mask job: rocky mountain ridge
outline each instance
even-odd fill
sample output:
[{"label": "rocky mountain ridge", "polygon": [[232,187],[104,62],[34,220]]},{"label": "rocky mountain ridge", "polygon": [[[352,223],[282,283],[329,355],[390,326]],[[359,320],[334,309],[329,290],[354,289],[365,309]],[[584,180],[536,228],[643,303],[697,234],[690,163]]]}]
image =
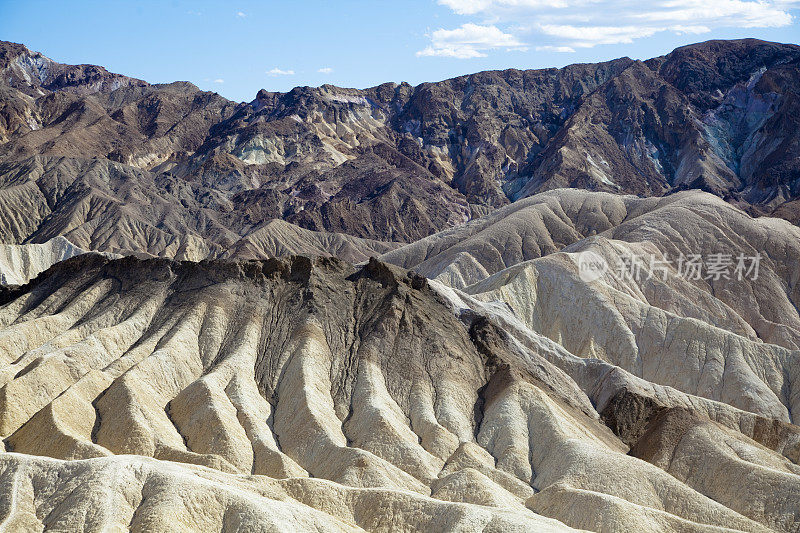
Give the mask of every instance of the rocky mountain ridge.
[{"label": "rocky mountain ridge", "polygon": [[366,90],[300,87],[284,94],[261,91],[251,103],[235,103],[184,82],[156,85],[110,73],[100,67],[61,65],[11,42],[0,46],[2,106],[0,110],[0,201],[7,210],[30,213],[22,220],[13,214],[0,221],[0,236],[6,243],[43,242],[61,234],[82,248],[196,259],[217,256],[268,220],[279,218],[303,228],[391,242],[410,242],[484,214],[492,209],[545,190],[568,187],[652,196],[687,188],[706,189],[755,213],[771,213],[795,220],[794,200],[798,197],[797,93],[800,47],[752,40],[702,42],[644,62],[627,59],[541,70],[484,72],[420,86],[388,83]]},{"label": "rocky mountain ridge", "polygon": [[[795,424],[799,405],[798,229],[784,220],[752,218],[710,194],[694,191],[659,200],[571,190],[543,193],[514,210],[498,210],[474,236],[523,236],[547,209],[566,217],[538,227],[540,242],[563,241],[564,227],[589,228],[605,217],[610,228],[527,261],[510,247],[506,265],[491,262],[490,247],[476,242],[469,246],[487,275],[461,290],[374,259],[357,268],[334,258],[289,257],[281,259],[194,262],[81,255],[56,264],[27,285],[0,292],[0,432],[6,452],[0,456],[0,480],[16,498],[0,500],[5,522],[21,528],[127,527],[133,530],[200,529],[316,527],[325,530],[503,530],[793,531],[800,522],[800,430]],[[715,243],[735,251],[752,245],[765,255],[759,279],[689,283],[672,267],[665,278],[625,279],[612,270],[591,283],[580,280],[575,255],[590,249],[612,262],[627,250],[665,253],[684,246],[712,248]],[[92,501],[110,496],[119,504],[91,506]]]},{"label": "rocky mountain ridge", "polygon": [[[485,72],[415,87],[390,83],[360,91],[329,86],[260,93],[251,103],[235,103],[184,82],[155,86],[96,67],[60,65],[20,45],[0,43],[0,334],[0,528],[15,531],[499,531],[795,532],[800,526],[800,235],[797,214],[797,46],[746,40],[700,43],[645,62],[627,59],[535,71]],[[683,258],[700,256],[703,275],[688,276]],[[733,271],[737,258],[759,261],[757,271]],[[708,275],[714,258],[728,270]],[[585,275],[586,258],[603,268]]]}]

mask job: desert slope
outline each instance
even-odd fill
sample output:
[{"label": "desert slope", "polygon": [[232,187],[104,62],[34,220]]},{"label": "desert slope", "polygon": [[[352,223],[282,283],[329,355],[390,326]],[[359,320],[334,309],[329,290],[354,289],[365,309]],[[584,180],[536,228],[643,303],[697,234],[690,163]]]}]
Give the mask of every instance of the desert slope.
[{"label": "desert slope", "polygon": [[[91,65],[63,65],[19,44],[0,42],[0,513],[0,531],[646,531],[651,532],[799,531],[800,508],[800,230],[797,226],[800,46],[748,40],[702,42],[647,61],[623,59],[554,69],[485,72],[417,86],[389,83],[366,89],[298,87],[284,94],[260,90],[252,102],[236,103],[187,83],[152,84]],[[700,258],[696,276],[686,268]]]},{"label": "desert slope", "polygon": [[625,58],[558,69],[489,71],[417,86],[389,83],[361,90],[330,86],[298,87],[286,93],[258,92],[252,101],[236,103],[186,82],[154,84],[113,73],[97,65],[63,65],[17,43],[0,42],[0,208],[0,239],[7,244],[42,243],[60,234],[84,249],[114,252],[127,251],[183,259],[215,257],[272,219],[281,219],[307,230],[346,234],[365,239],[409,243],[478,217],[522,198],[565,187],[653,197],[689,188],[702,188],[754,213],[779,215],[795,222],[798,190],[798,80],[800,76],[800,46],[747,39],[698,43],[643,62]]},{"label": "desert slope", "polygon": [[41,244],[13,245],[13,244],[0,245],[0,285],[23,285],[56,263],[74,256],[86,253],[86,251],[72,244],[65,237],[56,237],[45,243]]},{"label": "desert slope", "polygon": [[[661,445],[644,444],[663,424],[647,429],[641,455],[656,464],[625,454],[638,434],[607,428],[591,394],[602,384],[609,399],[635,387],[600,379],[603,374],[530,328],[514,331],[499,314],[475,299],[469,309],[458,303],[472,298],[374,260],[359,269],[334,259],[290,258],[270,261],[179,263],[166,260],[108,259],[88,254],[59,263],[30,285],[4,293],[0,316],[0,431],[7,453],[3,455],[5,521],[52,526],[69,519],[79,528],[94,525],[164,528],[166,513],[175,514],[190,528],[234,529],[233,515],[264,524],[260,508],[293,515],[298,524],[318,524],[326,530],[356,526],[371,530],[540,528],[684,530],[791,530],[796,524],[791,501],[800,488],[797,466],[775,449],[723,423],[734,419],[755,424],[766,418],[685,394],[698,439],[718,456],[713,464],[724,470],[732,460],[725,449],[740,447],[755,484],[779,483],[788,499],[776,505],[762,488],[719,501],[721,486],[675,477],[657,465]],[[98,498],[86,479],[99,479],[105,494],[132,492],[117,513],[93,511],[78,503],[57,506],[56,495],[79,494],[41,481],[53,476],[88,491],[86,498]],[[191,511],[198,498],[211,498],[208,485],[220,487],[202,513]],[[768,435],[785,445],[797,442],[790,429]],[[618,401],[616,419],[624,420],[626,411]],[[593,388],[586,378],[595,371]]]},{"label": "desert slope", "polygon": [[[689,191],[657,199],[644,199],[565,189],[542,194],[505,207],[488,216],[387,253],[382,258],[459,288],[485,302],[503,302],[524,326],[555,341],[577,356],[605,360],[644,379],[788,422],[800,406],[795,386],[800,352],[800,287],[800,231],[783,220],[764,218],[755,219],[707,193]],[[727,254],[731,262],[726,275],[689,279],[679,273],[677,259],[695,254]],[[580,254],[590,252],[602,258],[609,269],[599,279],[587,282],[577,276]],[[757,279],[735,276],[734,257],[754,257],[760,255]],[[624,261],[633,257],[642,258],[638,277],[629,276]],[[651,265],[662,265],[656,272]]]},{"label": "desert slope", "polygon": [[[457,288],[476,286],[471,291],[503,283],[524,268],[522,262],[533,266],[558,261],[576,267],[577,252],[590,250],[604,257],[609,267],[609,277],[604,281],[630,296],[679,315],[699,319],[735,333],[793,349],[800,347],[800,285],[800,230],[785,221],[768,217],[754,218],[713,196],[699,191],[686,191],[659,198],[642,198],[567,189],[547,192],[517,202],[479,219],[394,250],[381,256],[382,260],[404,267]],[[708,257],[714,254],[729,255],[731,263],[725,276],[689,280],[677,275],[677,258],[694,254]],[[636,256],[644,260],[641,285],[624,286],[626,280],[613,280],[613,274],[622,274],[624,258]],[[739,279],[733,274],[738,255],[746,257],[760,256],[757,280]],[[648,267],[651,256],[661,261],[672,260],[666,279],[661,271],[651,277]],[[553,273],[551,278],[555,284],[569,281],[570,276]],[[580,290],[603,289],[603,284],[587,286],[579,282]],[[565,262],[559,251],[571,254],[572,260]],[[492,276],[493,281],[480,284]],[[532,299],[529,310],[535,307]]]}]

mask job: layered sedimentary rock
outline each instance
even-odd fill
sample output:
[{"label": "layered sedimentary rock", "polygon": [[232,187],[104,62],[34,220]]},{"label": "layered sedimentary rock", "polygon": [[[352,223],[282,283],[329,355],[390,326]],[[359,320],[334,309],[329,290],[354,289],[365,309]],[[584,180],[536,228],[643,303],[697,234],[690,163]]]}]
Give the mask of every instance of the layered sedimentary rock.
[{"label": "layered sedimentary rock", "polygon": [[153,85],[90,65],[63,65],[15,43],[0,43],[0,209],[0,239],[6,243],[43,242],[60,235],[84,249],[194,259],[216,257],[275,218],[309,229],[393,242],[412,242],[484,214],[509,202],[555,188],[568,187],[651,196],[686,188],[703,188],[758,214],[773,213],[795,222],[798,191],[797,93],[800,47],[752,40],[702,42],[644,62],[625,59],[555,69],[485,72],[417,86],[389,83],[363,90],[326,86],[296,88],[286,94],[260,91],[252,102],[236,103],[185,82]]},{"label": "layered sedimentary rock", "polygon": [[0,285],[12,286],[17,285],[23,285],[58,262],[87,252],[74,245],[65,238],[58,236],[42,244],[13,245],[13,244],[0,245]]},{"label": "layered sedimentary rock", "polygon": [[[504,530],[508,528],[695,530],[726,528],[753,531],[796,528],[794,499],[800,490],[796,452],[799,438],[790,425],[758,433],[746,429],[770,424],[770,409],[744,410],[657,383],[646,391],[641,378],[610,363],[578,357],[495,305],[374,260],[359,269],[334,259],[289,258],[285,260],[181,263],[166,260],[108,259],[90,253],[59,263],[31,284],[2,294],[1,324],[0,430],[7,453],[2,456],[4,520],[27,527],[95,527],[168,528],[168,517],[176,517],[187,527],[233,529],[245,525],[324,528]],[[692,453],[678,442],[686,432],[709,450],[703,467],[727,473],[713,484],[687,463],[664,463],[661,457],[671,449],[690,462]],[[753,487],[779,483],[786,498],[776,502],[770,488],[734,493],[725,489],[733,463],[753,478]],[[625,420],[631,410],[621,398],[639,387],[634,404],[650,408],[636,431]],[[109,495],[124,505],[95,508],[86,503]],[[738,458],[730,457],[730,446],[740,449]]]},{"label": "layered sedimentary rock", "polygon": [[[414,87],[388,83],[365,91],[327,86],[259,94],[251,103],[235,103],[184,82],[155,86],[89,65],[65,66],[16,44],[0,43],[0,294],[0,529],[16,530],[626,531],[796,531],[800,525],[800,239],[797,223],[797,46],[746,40],[695,44],[648,61],[618,60],[555,70],[487,72]],[[700,276],[687,275],[686,259],[699,253],[704,263]]]},{"label": "layered sedimentary rock", "polygon": [[[796,311],[800,302],[800,231],[785,221],[768,218],[754,219],[711,195],[694,191],[657,199],[643,199],[572,190],[550,192],[516,203],[480,220],[390,252],[383,258],[435,278],[487,302],[503,302],[515,320],[555,341],[579,357],[602,359],[655,383],[659,383],[788,422],[800,406],[794,389],[800,351],[800,317]],[[706,260],[722,253],[730,262],[724,275],[687,279],[678,259],[700,253]],[[587,282],[579,276],[580,255],[589,251],[604,260],[608,270],[598,279]],[[758,271],[736,273],[739,258],[751,263],[758,256]],[[637,272],[625,265],[626,258],[641,259]]]}]

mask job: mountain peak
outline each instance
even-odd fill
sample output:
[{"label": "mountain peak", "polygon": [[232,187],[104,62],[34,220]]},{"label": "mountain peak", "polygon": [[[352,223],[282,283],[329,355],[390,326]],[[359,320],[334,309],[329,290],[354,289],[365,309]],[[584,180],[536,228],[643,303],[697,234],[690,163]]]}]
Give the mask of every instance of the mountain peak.
[{"label": "mountain peak", "polygon": [[[799,144],[795,93],[800,47],[754,40],[702,42],[644,62],[623,58],[595,64],[577,64],[558,69],[486,71],[416,86],[388,83],[364,90],[333,86],[299,87],[282,94],[261,89],[251,104],[236,104],[186,82],[153,85],[90,65],[61,65],[11,42],[2,45],[7,64],[2,82],[11,90],[0,124],[2,179],[12,183],[36,156],[52,162],[42,169],[45,192],[29,222],[0,227],[8,242],[49,239],[75,224],[87,228],[81,247],[99,246],[80,205],[103,205],[101,218],[121,210],[133,226],[168,238],[145,237],[150,253],[217,254],[268,219],[281,219],[309,230],[347,234],[366,239],[408,243],[538,192],[566,187],[642,195],[659,195],[686,188],[703,188],[757,213],[794,213],[777,207],[800,197],[796,183],[797,161],[791,155]],[[131,236],[116,235],[112,252],[129,246]],[[49,215],[62,205],[71,211],[62,218]],[[118,165],[95,167],[86,162],[112,160]],[[153,211],[169,223],[150,223]],[[123,230],[108,222],[112,234]],[[62,196],[68,190],[81,198]]]}]

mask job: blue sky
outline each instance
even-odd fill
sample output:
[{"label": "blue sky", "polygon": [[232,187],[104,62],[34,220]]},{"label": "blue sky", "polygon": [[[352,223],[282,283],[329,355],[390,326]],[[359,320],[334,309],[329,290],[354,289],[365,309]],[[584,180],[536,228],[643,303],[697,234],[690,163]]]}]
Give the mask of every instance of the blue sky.
[{"label": "blue sky", "polygon": [[235,100],[250,101],[260,88],[283,91],[299,85],[320,85],[324,83],[363,88],[387,81],[406,81],[415,84],[488,69],[538,68],[604,60],[625,56],[643,59],[666,53],[678,46],[707,39],[752,37],[783,42],[800,43],[800,0],[660,0],[653,2],[622,0],[412,0],[390,2],[381,0],[188,2],[166,0],[157,2],[0,0],[0,39],[19,42],[63,63],[92,63],[151,82],[186,80]]}]

